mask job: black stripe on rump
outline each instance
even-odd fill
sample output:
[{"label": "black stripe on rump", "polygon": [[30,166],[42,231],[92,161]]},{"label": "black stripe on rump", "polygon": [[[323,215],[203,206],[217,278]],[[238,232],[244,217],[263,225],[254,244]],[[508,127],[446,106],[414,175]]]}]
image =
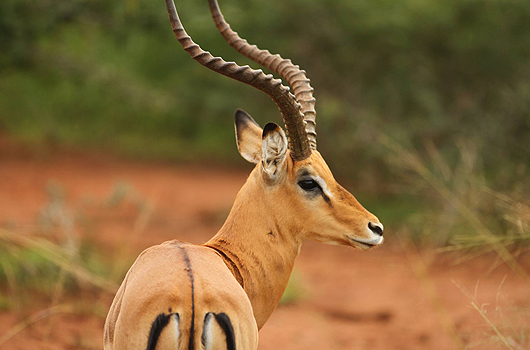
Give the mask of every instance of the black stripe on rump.
[{"label": "black stripe on rump", "polygon": [[217,314],[212,312],[210,312],[205,315],[204,322],[203,333],[201,338],[203,347],[206,347],[206,331],[209,325],[212,320],[212,315],[214,316],[217,322],[223,331],[225,335],[227,346],[227,350],[236,350],[235,335],[233,327],[229,318],[225,313],[221,313]]},{"label": "black stripe on rump", "polygon": [[236,350],[235,335],[234,330],[229,317],[224,313],[220,313],[218,314],[214,314],[216,320],[225,334],[227,346],[227,350]]},{"label": "black stripe on rump", "polygon": [[183,254],[184,259],[186,263],[186,269],[190,280],[191,286],[191,303],[192,311],[191,320],[190,335],[188,347],[189,350],[195,350],[195,323],[194,325],[195,317],[194,292],[194,278],[189,257],[184,247],[180,246],[180,248]]},{"label": "black stripe on rump", "polygon": [[155,350],[159,338],[162,331],[168,324],[172,316],[175,315],[177,323],[179,319],[179,314],[175,313],[166,314],[160,313],[153,322],[151,327],[148,341],[146,350]]}]

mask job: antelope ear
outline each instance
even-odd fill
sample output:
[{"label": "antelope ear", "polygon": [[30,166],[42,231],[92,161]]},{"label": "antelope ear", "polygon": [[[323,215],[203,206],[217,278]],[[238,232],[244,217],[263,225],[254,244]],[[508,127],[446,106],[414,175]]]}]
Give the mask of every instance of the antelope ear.
[{"label": "antelope ear", "polygon": [[261,159],[263,168],[266,174],[272,179],[276,178],[285,161],[288,144],[287,137],[281,127],[274,123],[269,123],[264,126],[262,137],[262,152]]},{"label": "antelope ear", "polygon": [[259,125],[255,122],[251,116],[239,108],[235,113],[235,127],[237,147],[239,152],[244,159],[252,163],[257,164],[261,159],[262,137],[262,130]]}]

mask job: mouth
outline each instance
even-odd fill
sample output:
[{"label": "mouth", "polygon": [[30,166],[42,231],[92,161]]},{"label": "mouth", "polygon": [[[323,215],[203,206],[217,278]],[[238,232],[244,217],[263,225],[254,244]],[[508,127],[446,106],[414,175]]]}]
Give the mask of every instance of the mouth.
[{"label": "mouth", "polygon": [[353,245],[354,246],[362,250],[368,250],[380,245],[384,242],[382,237],[378,240],[365,240],[348,237],[348,239]]}]

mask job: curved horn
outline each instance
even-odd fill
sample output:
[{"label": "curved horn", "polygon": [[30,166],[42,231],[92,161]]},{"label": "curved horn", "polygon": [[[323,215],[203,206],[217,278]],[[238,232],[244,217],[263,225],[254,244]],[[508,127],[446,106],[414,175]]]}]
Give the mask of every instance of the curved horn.
[{"label": "curved horn", "polygon": [[287,131],[290,137],[289,146],[291,153],[291,157],[295,160],[302,160],[307,158],[311,153],[311,151],[304,126],[303,117],[300,106],[296,101],[293,95],[289,92],[289,88],[282,85],[280,79],[274,79],[272,75],[266,75],[260,70],[254,70],[247,66],[242,67],[233,62],[226,62],[222,58],[213,56],[208,52],[203,50],[196,44],[186,32],[178,16],[173,0],[166,0],[166,6],[173,30],[179,42],[187,53],[189,53],[191,57],[202,65],[216,72],[239,81],[250,85],[268,94],[273,100],[279,108],[285,123]]},{"label": "curved horn", "polygon": [[301,111],[304,116],[309,143],[312,149],[316,149],[316,113],[315,106],[316,100],[313,96],[314,89],[312,88],[304,70],[300,70],[299,66],[292,63],[290,59],[284,59],[278,54],[273,55],[267,50],[261,50],[255,45],[250,45],[246,40],[241,38],[237,32],[233,31],[225,20],[220,10],[217,0],[209,0],[210,9],[216,26],[220,33],[229,44],[240,53],[257,63],[271,70],[285,79],[292,88],[297,102],[301,104]]}]

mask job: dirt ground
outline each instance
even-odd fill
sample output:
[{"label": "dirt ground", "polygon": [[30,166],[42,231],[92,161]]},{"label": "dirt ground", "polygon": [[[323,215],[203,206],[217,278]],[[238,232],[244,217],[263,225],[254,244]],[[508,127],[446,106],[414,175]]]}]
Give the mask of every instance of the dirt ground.
[{"label": "dirt ground", "polygon": [[[382,248],[364,253],[350,248],[305,242],[295,268],[301,291],[297,302],[279,306],[260,333],[260,350],[361,349],[501,349],[505,348],[524,349],[529,346],[528,333],[530,321],[530,284],[513,273],[492,255],[471,259],[459,256],[437,254],[431,249],[422,249],[419,255],[414,248],[402,248],[398,233],[391,227],[385,227],[386,243]],[[80,213],[90,224],[76,232],[87,237],[108,257],[118,257],[125,249],[129,257],[135,256],[147,247],[173,238],[198,243],[203,242],[219,228],[250,169],[244,170],[125,160],[107,155],[95,154],[39,151],[15,147],[3,140],[0,144],[0,227],[7,227],[16,232],[27,232],[35,229],[40,214],[50,199],[46,191],[51,183],[59,184],[66,195],[65,206],[75,213]],[[84,292],[77,295],[65,295],[61,303],[77,303],[84,299],[90,306],[84,312],[60,313],[42,319],[25,328],[1,345],[0,349],[101,349],[104,316],[112,300],[112,294]],[[49,302],[36,296],[28,305],[28,310],[0,311],[0,339],[27,316],[49,307]],[[103,210],[101,203],[109,203],[124,188],[128,188],[126,199],[111,209]],[[490,325],[471,305],[472,298],[464,293],[463,288],[476,298],[478,307],[490,321]],[[528,271],[530,257],[519,258],[520,264]],[[492,329],[493,325],[505,335],[505,345]]]}]

